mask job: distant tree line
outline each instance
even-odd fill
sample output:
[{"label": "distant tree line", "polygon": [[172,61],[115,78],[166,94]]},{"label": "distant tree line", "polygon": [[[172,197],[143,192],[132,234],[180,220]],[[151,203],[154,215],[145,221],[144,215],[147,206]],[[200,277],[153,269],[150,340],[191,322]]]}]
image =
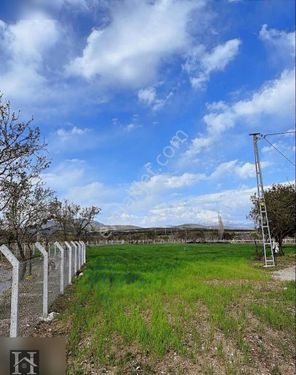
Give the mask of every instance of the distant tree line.
[{"label": "distant tree line", "polygon": [[[20,114],[13,111],[9,102],[4,100],[0,94],[0,241],[7,244],[16,243],[21,260],[24,260],[32,255],[31,243],[39,239],[51,240],[58,235],[62,240],[75,239],[83,239],[96,215],[101,211],[97,206],[82,207],[78,204],[66,201],[59,201],[54,191],[46,186],[41,177],[42,172],[48,168],[50,164],[47,155],[46,143],[42,141],[39,127],[33,127],[33,118],[26,122],[20,120]],[[24,244],[28,244],[30,251],[28,256],[25,251]],[[50,228],[49,231],[43,228]]]}]

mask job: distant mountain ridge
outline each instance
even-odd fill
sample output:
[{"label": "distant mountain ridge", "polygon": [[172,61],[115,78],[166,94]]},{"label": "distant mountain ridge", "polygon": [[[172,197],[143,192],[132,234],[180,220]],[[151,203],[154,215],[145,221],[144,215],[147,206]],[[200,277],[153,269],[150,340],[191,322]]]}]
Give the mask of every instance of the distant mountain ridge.
[{"label": "distant mountain ridge", "polygon": [[[91,223],[91,225],[93,230],[100,230],[104,229],[115,230],[134,230],[147,229],[145,230],[152,229],[150,230],[159,229],[169,229],[184,230],[189,229],[187,230],[201,229],[210,230],[218,229],[218,224],[210,225],[197,224],[191,223],[176,225],[166,226],[144,227],[137,226],[133,225],[114,225],[104,224],[100,222],[95,221]],[[248,227],[239,226],[231,225],[225,225],[225,230],[244,229],[248,230],[248,229],[252,230],[254,228]]]},{"label": "distant mountain ridge", "polygon": [[[93,221],[88,227],[89,232],[90,231],[98,232],[103,231],[116,231],[151,230],[161,229],[176,230],[192,230],[196,229],[203,230],[201,229],[208,230],[213,230],[218,229],[218,225],[207,225],[190,223],[177,225],[165,226],[147,227],[143,227],[132,225],[115,225],[105,224],[101,222],[97,221]],[[51,220],[43,226],[42,230],[53,231],[58,229],[58,224],[53,220]],[[254,228],[239,226],[225,225],[225,230],[251,230]]]}]

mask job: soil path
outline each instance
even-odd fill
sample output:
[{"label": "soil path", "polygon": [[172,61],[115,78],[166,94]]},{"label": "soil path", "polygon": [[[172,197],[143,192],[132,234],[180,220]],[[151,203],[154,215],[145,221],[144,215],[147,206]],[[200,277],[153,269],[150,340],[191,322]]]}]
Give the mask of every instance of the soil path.
[{"label": "soil path", "polygon": [[273,272],[274,279],[275,278],[282,281],[295,281],[295,266],[292,266],[275,272]]}]

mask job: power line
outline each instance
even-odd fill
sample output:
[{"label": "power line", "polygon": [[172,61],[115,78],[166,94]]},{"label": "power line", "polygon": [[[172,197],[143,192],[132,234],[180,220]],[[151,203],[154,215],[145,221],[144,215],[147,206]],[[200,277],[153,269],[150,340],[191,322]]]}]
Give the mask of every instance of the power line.
[{"label": "power line", "polygon": [[296,165],[284,154],[275,146],[265,137],[268,135],[264,135],[263,138],[267,143],[268,143],[277,151],[288,161],[294,166]]},{"label": "power line", "polygon": [[292,131],[281,132],[275,133],[271,133],[263,135],[263,137],[277,135],[292,134],[292,133],[295,134],[296,132],[296,130]]}]

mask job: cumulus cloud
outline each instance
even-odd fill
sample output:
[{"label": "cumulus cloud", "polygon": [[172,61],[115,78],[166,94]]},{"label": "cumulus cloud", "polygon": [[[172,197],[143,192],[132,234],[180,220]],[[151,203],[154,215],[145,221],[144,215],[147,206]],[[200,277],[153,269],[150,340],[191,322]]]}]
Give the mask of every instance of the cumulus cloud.
[{"label": "cumulus cloud", "polygon": [[187,59],[183,67],[185,71],[189,74],[191,84],[195,89],[199,89],[204,87],[205,83],[210,79],[210,75],[214,72],[223,71],[228,64],[235,58],[238,53],[241,42],[239,39],[233,39],[217,46],[209,52],[205,52],[203,48],[199,46],[194,49],[188,54]]},{"label": "cumulus cloud", "polygon": [[153,110],[157,110],[161,109],[173,94],[171,91],[166,97],[165,97],[161,99],[157,97],[157,93],[155,87],[148,87],[144,89],[140,89],[138,92],[138,100],[149,107]]},{"label": "cumulus cloud", "polygon": [[1,56],[3,63],[1,69],[1,89],[7,97],[15,99],[28,99],[33,102],[37,92],[39,97],[43,95],[46,88],[46,84],[47,80],[44,73],[44,56],[58,41],[60,34],[58,23],[52,19],[48,19],[43,13],[35,13],[30,15],[30,18],[20,20],[13,24],[8,24],[0,20],[0,44]]},{"label": "cumulus cloud", "polygon": [[[175,194],[175,191],[180,191],[199,183],[213,180],[230,173],[239,177],[244,178],[252,175],[251,167],[254,171],[254,166],[250,163],[241,162],[236,160],[219,164],[210,175],[201,174],[185,173],[179,176],[166,174],[152,176],[148,181],[136,181],[127,186],[107,186],[90,174],[84,161],[73,159],[63,162],[51,171],[44,174],[43,177],[47,184],[58,191],[60,197],[79,202],[83,205],[95,204],[103,208],[102,221],[111,224],[131,224],[147,226],[152,225],[180,224],[188,222],[207,224],[217,224],[217,211],[222,213],[225,223],[243,225],[250,206],[250,195],[255,192],[255,188],[247,188],[223,191],[216,193],[198,195],[186,194]],[[163,197],[164,193],[166,198],[164,203]],[[122,197],[126,197],[123,202]]]},{"label": "cumulus cloud", "polygon": [[263,125],[268,123],[269,132],[274,126],[278,131],[280,123],[283,129],[290,127],[294,120],[295,86],[294,87],[295,77],[295,70],[286,70],[277,79],[270,81],[265,84],[257,91],[253,93],[249,99],[240,100],[231,104],[223,102],[215,103],[207,107],[210,111],[203,117],[203,121],[206,126],[207,134],[199,136],[193,139],[183,158],[185,161],[194,159],[198,154],[204,150],[209,148],[218,141],[224,132],[238,124],[254,128],[259,125],[263,131]]},{"label": "cumulus cloud", "polygon": [[70,159],[61,163],[51,170],[42,174],[42,178],[48,186],[62,194],[70,187],[68,186],[74,186],[82,181],[85,175],[85,163],[83,160],[75,159]]},{"label": "cumulus cloud", "polygon": [[259,37],[266,45],[269,48],[272,61],[281,62],[285,66],[290,65],[288,64],[294,65],[295,53],[295,32],[286,32],[286,31],[269,28],[268,29],[268,25],[264,24],[261,29],[259,33]]},{"label": "cumulus cloud", "polygon": [[[203,182],[226,177],[231,175],[240,179],[245,179],[255,177],[255,168],[253,163],[236,160],[226,161],[215,166],[214,170],[210,174],[200,173],[184,173],[180,175],[164,174],[156,174],[147,179],[147,176],[140,181],[135,181],[131,183],[129,190],[130,197],[139,197],[147,194],[152,195],[158,195],[165,194],[169,191],[178,190]],[[263,160],[262,167],[264,168],[268,167],[271,163]]]},{"label": "cumulus cloud", "polygon": [[205,174],[199,174],[185,173],[179,176],[175,176],[168,174],[161,174],[153,176],[147,180],[133,182],[130,187],[129,192],[131,196],[139,196],[147,193],[152,194],[156,194],[161,193],[167,190],[177,189],[192,185],[193,184],[206,178]]},{"label": "cumulus cloud", "polygon": [[56,131],[57,136],[61,139],[66,141],[70,140],[74,137],[83,135],[89,132],[89,129],[87,128],[80,128],[76,126],[73,126],[71,129],[67,129],[61,128]]},{"label": "cumulus cloud", "polygon": [[245,217],[249,211],[250,203],[250,195],[255,192],[255,188],[247,188],[243,189],[226,190],[219,193],[206,194],[195,197],[189,197],[180,201],[176,200],[175,202],[171,203],[169,207],[165,207],[165,205],[161,205],[151,210],[149,219],[152,221],[156,221],[158,216],[162,219],[163,222],[180,223],[189,222],[213,225],[217,225],[217,212],[220,211],[226,224],[231,222],[231,224],[241,225],[246,224]]},{"label": "cumulus cloud", "polygon": [[117,210],[109,217],[110,224],[114,223],[123,224],[127,223],[132,224],[145,226],[170,225],[189,223],[195,223],[211,225],[218,225],[218,210],[222,215],[224,223],[239,226],[252,225],[252,223],[246,223],[246,217],[250,208],[250,196],[255,193],[256,187],[246,188],[225,190],[218,193],[214,193],[198,195],[166,199],[166,203],[162,203],[161,199],[153,202],[144,200],[132,202],[130,205],[123,208],[119,205]]},{"label": "cumulus cloud", "polygon": [[139,101],[146,104],[150,106],[151,105],[155,102],[156,96],[156,91],[154,87],[149,87],[145,89],[140,89],[138,92],[138,97]]},{"label": "cumulus cloud", "polygon": [[123,127],[124,131],[129,133],[130,132],[142,127],[140,124],[133,122],[131,123],[130,123],[127,125]]},{"label": "cumulus cloud", "polygon": [[49,9],[57,10],[61,10],[62,7],[67,7],[77,9],[81,11],[88,11],[95,8],[99,3],[100,0],[51,0],[50,2],[47,0],[35,0],[31,4],[27,4],[30,5],[36,8],[40,7],[43,9],[51,10]]},{"label": "cumulus cloud", "polygon": [[67,67],[68,73],[90,79],[97,77],[107,84],[140,87],[154,80],[157,76],[157,71],[163,60],[178,52],[184,52],[190,43],[190,39],[187,29],[187,23],[192,10],[203,4],[201,1],[195,2],[185,0],[181,2],[170,0],[162,0],[155,2],[139,2],[134,0],[117,3],[111,10],[111,22],[104,29],[94,29],[87,38],[87,43],[80,57],[76,57]]},{"label": "cumulus cloud", "polygon": [[60,163],[49,171],[43,173],[42,176],[43,181],[51,188],[57,192],[60,198],[76,202],[84,206],[96,204],[100,207],[106,207],[118,197],[120,188],[107,186],[100,181],[97,180],[92,173],[90,173],[88,165],[84,160],[76,159],[69,159]]},{"label": "cumulus cloud", "polygon": [[[226,176],[230,174],[234,177],[238,177],[242,179],[245,179],[255,177],[255,168],[254,163],[247,162],[243,162],[236,160],[232,160],[230,161],[224,162],[218,165],[214,171],[210,176],[210,178],[226,177]],[[267,161],[262,161],[261,164],[262,168],[265,168],[271,165],[271,163]]]},{"label": "cumulus cloud", "polygon": [[55,154],[64,154],[73,155],[74,152],[77,153],[87,150],[93,149],[99,147],[101,143],[107,139],[102,134],[101,138],[93,129],[88,128],[84,128],[77,126],[70,125],[67,127],[59,128],[49,134],[47,138],[49,151]]},{"label": "cumulus cloud", "polygon": [[114,198],[113,190],[109,187],[105,186],[102,182],[98,181],[94,181],[84,185],[82,184],[75,186],[69,187],[65,195],[70,201],[75,201],[79,202],[82,206],[93,205],[97,205],[102,208],[105,208],[105,204]]},{"label": "cumulus cloud", "polygon": [[67,129],[61,128],[56,131],[57,136],[61,138],[62,139],[66,140],[70,139],[74,136],[79,136],[85,134],[89,132],[89,129],[87,128],[82,129],[77,126],[73,126],[71,129]]}]

